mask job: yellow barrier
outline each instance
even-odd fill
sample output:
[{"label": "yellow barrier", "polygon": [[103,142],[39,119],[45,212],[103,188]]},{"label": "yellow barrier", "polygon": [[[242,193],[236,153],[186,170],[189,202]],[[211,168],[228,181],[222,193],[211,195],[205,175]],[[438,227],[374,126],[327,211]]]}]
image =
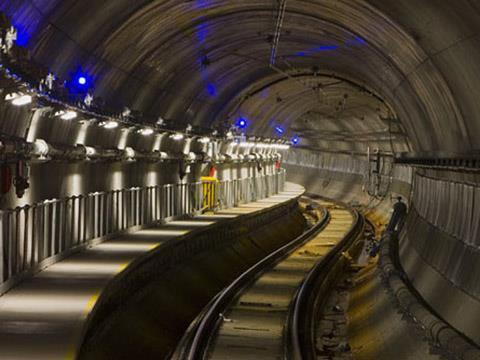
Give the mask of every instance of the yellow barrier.
[{"label": "yellow barrier", "polygon": [[216,184],[219,182],[217,178],[211,177],[201,177],[201,179],[203,186],[203,208],[206,210],[212,210],[215,208],[216,204]]}]

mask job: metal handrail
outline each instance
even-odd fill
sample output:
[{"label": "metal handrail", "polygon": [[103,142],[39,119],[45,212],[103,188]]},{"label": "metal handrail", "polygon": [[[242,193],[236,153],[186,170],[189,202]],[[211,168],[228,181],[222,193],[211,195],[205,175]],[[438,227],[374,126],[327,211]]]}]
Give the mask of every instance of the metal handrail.
[{"label": "metal handrail", "polygon": [[230,180],[224,180],[211,185],[215,187],[215,203],[217,209],[227,208],[254,201],[271,196],[280,192],[284,189],[286,178],[286,171],[282,169],[273,174],[269,174],[256,177]]},{"label": "metal handrail", "polygon": [[[47,200],[33,204],[6,210],[0,211],[0,295],[8,290],[23,277],[37,271],[74,251],[91,243],[135,227],[144,226],[175,217],[187,216],[203,210],[203,190],[201,182],[196,182],[131,188],[77,195],[62,199]],[[218,201],[224,207],[231,207],[253,200],[241,188],[259,181],[276,181],[282,186],[276,186],[277,193],[282,190],[285,182],[285,171],[280,171],[274,174],[242,179],[228,180],[218,184],[217,194],[221,194]],[[270,193],[262,189],[254,195],[256,199],[268,197]]]}]

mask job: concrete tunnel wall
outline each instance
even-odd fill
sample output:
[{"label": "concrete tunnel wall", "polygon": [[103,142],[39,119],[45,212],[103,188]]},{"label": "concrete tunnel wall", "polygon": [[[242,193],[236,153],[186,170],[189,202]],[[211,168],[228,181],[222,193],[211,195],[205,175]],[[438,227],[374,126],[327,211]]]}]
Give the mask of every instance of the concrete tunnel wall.
[{"label": "concrete tunnel wall", "polygon": [[[265,41],[271,28],[272,1],[247,0],[239,2],[199,1],[165,5],[163,1],[140,0],[132,7],[131,0],[101,1],[52,1],[41,10],[30,0],[0,0],[0,8],[33,34],[27,46],[33,58],[65,78],[80,63],[98,79],[97,95],[103,97],[108,105],[120,111],[125,104],[155,116],[160,115],[184,126],[189,123],[211,127],[244,115],[254,120],[252,126],[258,135],[271,136],[273,119],[290,131],[303,134],[302,145],[311,150],[314,158],[318,151],[364,152],[368,146],[387,151],[431,152],[434,157],[450,152],[461,155],[477,154],[480,149],[480,80],[480,4],[474,0],[392,0],[290,1],[285,21],[280,53],[294,64],[293,75],[304,74],[306,80],[315,79],[319,73],[351,80],[384,100],[395,121],[382,122],[373,110],[350,117],[343,123],[341,114],[333,118],[331,128],[351,135],[347,140],[317,137],[322,131],[321,125],[312,132],[302,132],[306,124],[300,118],[318,105],[317,92],[301,95],[295,92],[290,77],[273,72],[268,66],[270,43]],[[467,317],[477,318],[478,291],[475,267],[479,262],[476,224],[479,218],[477,188],[480,182],[479,176],[449,171],[429,171],[413,175],[412,169],[398,169],[388,193],[411,194],[411,213],[401,239],[401,258],[407,272],[417,289],[447,321],[478,342],[478,335]],[[365,161],[353,155],[340,155],[338,161],[332,156],[328,167],[323,163],[299,164],[292,160],[287,165],[290,179],[306,186],[310,191],[377,207],[384,221],[392,204],[388,201],[374,202],[363,192]],[[405,139],[375,137],[360,141],[356,132],[369,130],[379,122],[385,130],[392,122],[405,130]],[[290,56],[313,45],[328,44],[333,40],[340,45],[337,52],[323,56]],[[22,137],[26,128],[19,121],[3,123],[1,128]],[[92,144],[107,144],[114,135],[107,136],[99,130],[91,132],[96,139]],[[207,70],[198,65],[199,53],[210,55],[211,65]],[[270,82],[283,83],[271,96],[273,102],[266,101]],[[437,219],[436,211],[447,208],[448,219]],[[431,178],[427,187],[419,185],[421,176]],[[205,79],[222,79],[222,83],[207,83]],[[57,128],[57,138],[69,130]],[[322,116],[317,122],[325,124],[328,116]],[[13,117],[11,108],[3,117]],[[449,197],[440,196],[448,191]],[[283,97],[281,105],[276,100]]]},{"label": "concrete tunnel wall", "polygon": [[[253,0],[223,4],[215,1],[170,4],[168,9],[162,1],[140,1],[132,8],[131,1],[99,2],[73,2],[52,1],[42,10],[28,0],[13,1],[1,0],[0,8],[24,26],[31,35],[27,47],[33,54],[33,58],[65,78],[77,67],[79,60],[103,81],[97,81],[98,95],[117,108],[126,105],[150,113],[181,121],[209,125],[216,121],[224,121],[225,115],[237,102],[237,96],[252,84],[272,75],[268,67],[254,59],[223,57],[207,72],[210,77],[224,79],[225,87],[217,86],[212,100],[205,88],[204,74],[195,66],[183,63],[198,58],[198,48],[204,46],[195,34],[197,20],[210,21],[208,28],[208,46],[229,52],[241,47],[247,52],[269,51],[270,45],[257,33],[271,23],[271,2]],[[405,128],[414,150],[463,152],[479,149],[480,127],[476,117],[480,110],[477,81],[480,75],[478,4],[471,0],[447,1],[425,0],[420,3],[415,0],[401,1],[351,0],[332,3],[328,1],[292,1],[289,5],[289,15],[284,26],[297,36],[284,39],[285,53],[291,48],[301,50],[298,45],[312,37],[320,44],[331,38],[339,39],[345,44],[356,36],[362,40],[353,55],[346,50],[338,52],[338,56],[323,56],[314,62],[319,69],[328,73],[341,74],[371,87],[391,104]],[[309,109],[292,102],[283,108],[279,116]],[[299,68],[307,68],[313,64],[309,59],[299,59]],[[185,46],[184,33],[193,33],[191,46]],[[253,116],[262,114],[264,109],[252,108]],[[315,32],[317,23],[322,23],[325,32]],[[204,20],[199,13],[204,9],[211,10]],[[174,24],[186,31],[174,32]],[[138,31],[145,23],[149,31]],[[253,16],[241,17],[247,11]],[[271,119],[262,117],[262,124]],[[255,24],[247,19],[256,18]]]}]

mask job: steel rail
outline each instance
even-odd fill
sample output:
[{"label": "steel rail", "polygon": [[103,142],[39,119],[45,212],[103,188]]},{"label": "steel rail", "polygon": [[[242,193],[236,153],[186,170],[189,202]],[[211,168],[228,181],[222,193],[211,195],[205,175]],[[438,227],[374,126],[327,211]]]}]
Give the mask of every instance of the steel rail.
[{"label": "steel rail", "polygon": [[179,344],[172,358],[173,359],[192,360],[205,359],[211,338],[211,334],[214,334],[219,325],[219,317],[240,292],[249,285],[265,271],[285,258],[294,251],[301,245],[307,242],[314,236],[323,230],[330,220],[330,216],[327,210],[322,208],[322,214],[318,223],[301,235],[251,267],[241,275],[229,286],[216,296],[204,309],[201,314],[197,317],[197,321],[189,327],[186,334]]},{"label": "steel rail", "polygon": [[287,323],[287,331],[285,345],[287,347],[285,353],[288,359],[301,360],[311,360],[316,359],[315,336],[315,327],[313,323],[317,312],[315,306],[319,293],[319,285],[326,281],[328,277],[336,274],[332,271],[345,250],[349,248],[362,233],[365,225],[365,219],[358,211],[351,209],[354,221],[346,236],[329,252],[324,256],[306,276],[294,299]]}]

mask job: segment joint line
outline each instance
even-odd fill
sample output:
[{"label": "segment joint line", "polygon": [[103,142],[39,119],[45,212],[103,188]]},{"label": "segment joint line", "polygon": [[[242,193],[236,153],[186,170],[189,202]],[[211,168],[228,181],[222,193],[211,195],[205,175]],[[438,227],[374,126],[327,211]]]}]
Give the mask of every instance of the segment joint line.
[{"label": "segment joint line", "polygon": [[271,51],[270,62],[270,66],[274,66],[276,61],[277,52],[278,46],[280,40],[281,32],[285,15],[287,3],[287,0],[279,0],[279,6],[278,11],[275,28],[272,44]]}]

